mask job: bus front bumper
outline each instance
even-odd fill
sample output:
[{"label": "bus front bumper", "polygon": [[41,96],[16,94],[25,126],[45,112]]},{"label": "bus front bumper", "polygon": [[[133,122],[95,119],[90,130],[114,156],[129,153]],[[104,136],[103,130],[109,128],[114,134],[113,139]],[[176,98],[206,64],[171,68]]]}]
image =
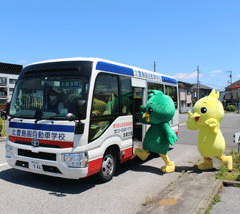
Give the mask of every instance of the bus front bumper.
[{"label": "bus front bumper", "polygon": [[[62,160],[62,153],[59,153],[59,150],[47,148],[42,148],[39,152],[34,151],[35,148],[31,146],[19,145],[8,141],[6,144],[7,149],[6,150],[6,160],[9,165],[14,168],[17,169],[34,173],[42,174],[57,177],[72,179],[77,179],[87,177],[88,173],[88,167],[81,168],[69,167]],[[56,155],[56,160],[46,160],[52,156],[48,154]],[[9,152],[9,147],[10,149],[11,152]],[[47,157],[47,159],[43,158]]]}]

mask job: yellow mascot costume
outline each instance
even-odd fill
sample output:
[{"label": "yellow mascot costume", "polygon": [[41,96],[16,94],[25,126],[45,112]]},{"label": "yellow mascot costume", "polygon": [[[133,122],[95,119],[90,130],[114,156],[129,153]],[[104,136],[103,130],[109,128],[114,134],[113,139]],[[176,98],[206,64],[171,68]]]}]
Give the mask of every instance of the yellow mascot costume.
[{"label": "yellow mascot costume", "polygon": [[220,122],[222,121],[224,114],[224,110],[221,102],[218,100],[219,96],[219,92],[215,94],[215,90],[214,88],[210,95],[203,98],[196,102],[193,109],[193,113],[188,112],[188,119],[186,122],[188,130],[199,130],[197,142],[197,146],[200,153],[204,161],[198,165],[198,169],[203,170],[212,169],[213,165],[211,157],[215,157],[219,160],[223,161],[223,163],[228,167],[228,171],[232,171],[232,156],[225,156],[223,155],[225,148],[225,140],[222,133],[220,129]]}]

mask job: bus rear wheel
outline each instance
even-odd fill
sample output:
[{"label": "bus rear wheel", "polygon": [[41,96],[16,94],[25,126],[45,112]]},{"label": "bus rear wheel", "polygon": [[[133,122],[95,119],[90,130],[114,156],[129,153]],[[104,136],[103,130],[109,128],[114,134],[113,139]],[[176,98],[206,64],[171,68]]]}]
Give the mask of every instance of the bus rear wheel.
[{"label": "bus rear wheel", "polygon": [[111,180],[115,172],[116,168],[116,158],[114,154],[112,152],[108,151],[109,152],[106,152],[103,158],[103,160],[100,172],[99,173],[100,178],[103,182],[107,182],[107,181]]}]

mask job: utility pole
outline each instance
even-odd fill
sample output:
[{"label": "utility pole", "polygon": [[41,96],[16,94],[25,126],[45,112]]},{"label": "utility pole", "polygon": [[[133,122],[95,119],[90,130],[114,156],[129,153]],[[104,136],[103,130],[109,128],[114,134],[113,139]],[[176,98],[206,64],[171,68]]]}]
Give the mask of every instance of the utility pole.
[{"label": "utility pole", "polygon": [[[230,81],[228,81],[228,85],[229,83],[231,86],[232,82],[232,71],[225,71],[230,73],[229,78],[230,76]],[[231,104],[233,101],[233,93],[231,92],[230,91],[231,95]]]},{"label": "utility pole", "polygon": [[197,102],[199,99],[199,64],[197,67]]},{"label": "utility pole", "polygon": [[154,60],[154,72],[156,72],[156,62]]},{"label": "utility pole", "polygon": [[230,73],[229,78],[230,76],[230,81],[227,82],[230,84],[232,84],[232,71],[225,71]]}]

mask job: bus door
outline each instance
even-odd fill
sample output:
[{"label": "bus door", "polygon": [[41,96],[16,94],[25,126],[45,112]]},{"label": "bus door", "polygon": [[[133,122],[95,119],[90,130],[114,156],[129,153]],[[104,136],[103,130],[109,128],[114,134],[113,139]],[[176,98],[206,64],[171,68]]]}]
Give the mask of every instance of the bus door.
[{"label": "bus door", "polygon": [[145,95],[147,90],[146,89],[146,84],[145,80],[141,80],[141,81],[138,80],[136,85],[136,81],[135,84],[132,84],[133,88],[133,155],[135,155],[134,152],[135,148],[139,148],[142,149],[143,147],[143,141],[145,134],[146,129],[145,125],[140,122],[141,112],[141,105],[144,105],[145,107],[146,102]]}]

